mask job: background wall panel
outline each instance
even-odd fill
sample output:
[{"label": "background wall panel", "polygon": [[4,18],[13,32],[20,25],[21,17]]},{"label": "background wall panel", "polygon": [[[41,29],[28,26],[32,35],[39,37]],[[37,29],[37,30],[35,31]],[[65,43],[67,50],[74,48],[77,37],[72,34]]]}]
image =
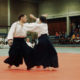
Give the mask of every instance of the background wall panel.
[{"label": "background wall panel", "polygon": [[48,20],[48,25],[49,29],[48,27],[49,31],[50,36],[51,35],[55,35],[56,32],[65,32],[66,34],[66,18],[58,18],[60,19],[56,19]]},{"label": "background wall panel", "polygon": [[63,16],[64,17],[68,15],[74,16],[75,15],[80,15],[80,0],[66,0],[68,1],[64,0],[43,0],[39,5],[39,15],[46,13],[50,14],[49,15],[49,18],[58,17],[62,17]]},{"label": "background wall panel", "polygon": [[[38,4],[37,3],[33,3],[26,1],[21,1],[15,0],[11,0],[11,24],[15,21],[16,21],[19,15],[21,14],[25,14],[29,16],[30,13],[33,13],[36,17],[38,14]],[[29,21],[31,20],[29,19],[28,17]]]},{"label": "background wall panel", "polygon": [[0,0],[0,24],[1,28],[3,26],[8,26],[8,0]]}]

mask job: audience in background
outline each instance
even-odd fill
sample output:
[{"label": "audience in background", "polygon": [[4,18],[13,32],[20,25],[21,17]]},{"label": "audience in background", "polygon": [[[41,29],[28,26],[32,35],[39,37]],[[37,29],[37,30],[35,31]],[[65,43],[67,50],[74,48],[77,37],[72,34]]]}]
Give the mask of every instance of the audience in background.
[{"label": "audience in background", "polygon": [[59,39],[60,35],[58,32],[56,32],[55,37],[57,39]]},{"label": "audience in background", "polygon": [[0,49],[7,48],[9,48],[8,42],[6,37],[5,39],[2,35],[2,38],[0,35]]},{"label": "audience in background", "polygon": [[0,42],[3,41],[2,37],[0,35]]},{"label": "audience in background", "polygon": [[78,33],[76,36],[76,39],[80,39],[80,35]]},{"label": "audience in background", "polygon": [[72,40],[76,39],[76,35],[74,34],[73,33],[71,40]]},{"label": "audience in background", "polygon": [[68,37],[66,33],[65,35],[65,32],[56,32],[55,35],[55,39],[59,40],[61,44],[62,43],[68,43],[66,42],[73,43],[78,42],[79,44],[80,40],[80,25],[77,27],[76,28],[74,24],[73,26],[73,30],[72,30],[70,35]]},{"label": "audience in background", "polygon": [[56,32],[55,34],[55,38],[58,39],[64,38],[64,40],[66,35],[65,32]]},{"label": "audience in background", "polygon": [[65,32],[62,32],[62,38],[65,39]]},{"label": "audience in background", "polygon": [[8,43],[8,39],[6,37],[5,39],[5,45],[9,44]]}]

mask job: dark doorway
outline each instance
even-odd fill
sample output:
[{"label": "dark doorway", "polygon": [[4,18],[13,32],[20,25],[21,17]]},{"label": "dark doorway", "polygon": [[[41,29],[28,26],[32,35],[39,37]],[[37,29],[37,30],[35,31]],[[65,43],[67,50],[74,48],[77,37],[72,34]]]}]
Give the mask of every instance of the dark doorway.
[{"label": "dark doorway", "polygon": [[50,19],[46,20],[48,21],[49,31],[50,36],[51,35],[55,35],[56,32],[61,32],[62,34],[62,32],[66,33],[66,18],[59,18],[55,19]]}]

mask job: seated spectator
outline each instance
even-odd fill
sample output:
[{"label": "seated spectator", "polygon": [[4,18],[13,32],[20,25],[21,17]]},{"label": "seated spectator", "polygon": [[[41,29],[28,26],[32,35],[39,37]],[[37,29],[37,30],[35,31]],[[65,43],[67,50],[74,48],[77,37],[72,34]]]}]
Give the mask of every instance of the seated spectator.
[{"label": "seated spectator", "polygon": [[68,38],[67,32],[65,35],[65,38]]},{"label": "seated spectator", "polygon": [[80,38],[78,33],[76,36],[77,40],[78,39]]},{"label": "seated spectator", "polygon": [[62,33],[60,31],[59,33],[59,38],[63,37],[62,36]]},{"label": "seated spectator", "polygon": [[3,40],[1,36],[0,37],[0,42],[4,41]]},{"label": "seated spectator", "polygon": [[56,37],[54,38],[59,39],[59,35],[60,36],[58,32],[57,31],[55,35]]},{"label": "seated spectator", "polygon": [[73,40],[76,39],[76,35],[74,34],[73,34],[71,39]]},{"label": "seated spectator", "polygon": [[62,32],[62,38],[66,39],[65,38],[65,32]]},{"label": "seated spectator", "polygon": [[0,48],[4,48],[4,45],[2,40],[0,43]]},{"label": "seated spectator", "polygon": [[7,46],[8,42],[8,39],[6,37],[5,39],[5,43]]}]

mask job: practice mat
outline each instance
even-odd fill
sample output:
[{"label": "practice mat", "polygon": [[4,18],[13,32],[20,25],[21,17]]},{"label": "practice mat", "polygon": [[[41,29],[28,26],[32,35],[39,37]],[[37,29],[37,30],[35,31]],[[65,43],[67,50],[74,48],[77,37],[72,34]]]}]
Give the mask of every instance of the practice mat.
[{"label": "practice mat", "polygon": [[67,53],[69,54],[60,53],[58,54],[59,60],[59,69],[56,71],[47,71],[49,70],[44,71],[43,69],[37,69],[29,71],[26,70],[26,68],[25,64],[24,64],[17,68],[14,66],[10,69],[8,69],[8,65],[3,63],[4,59],[8,58],[5,56],[0,56],[0,80],[80,80],[80,54],[75,54],[69,53],[71,54]]}]

